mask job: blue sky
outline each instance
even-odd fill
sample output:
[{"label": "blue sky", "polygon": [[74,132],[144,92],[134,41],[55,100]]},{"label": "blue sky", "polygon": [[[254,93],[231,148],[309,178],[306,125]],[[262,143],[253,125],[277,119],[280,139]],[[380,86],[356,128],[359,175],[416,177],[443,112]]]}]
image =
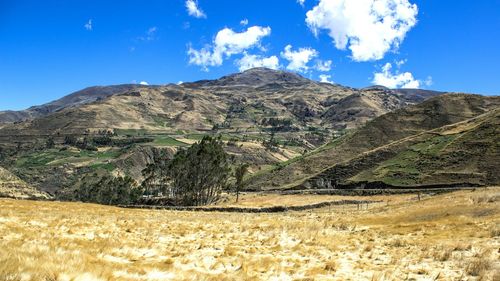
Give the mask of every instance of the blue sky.
[{"label": "blue sky", "polygon": [[[295,0],[251,1],[220,0],[116,1],[49,1],[0,0],[0,110],[21,109],[53,100],[88,86],[146,82],[150,84],[164,84],[215,78],[253,66],[262,65],[298,72],[306,77],[317,80],[322,79],[354,87],[363,87],[378,83],[393,87],[416,87],[440,90],[489,94],[500,94],[499,66],[500,62],[500,0],[467,1],[461,0],[420,1],[414,0],[304,0],[302,4]],[[380,25],[394,20],[396,24]],[[366,15],[375,15],[371,22]]]}]

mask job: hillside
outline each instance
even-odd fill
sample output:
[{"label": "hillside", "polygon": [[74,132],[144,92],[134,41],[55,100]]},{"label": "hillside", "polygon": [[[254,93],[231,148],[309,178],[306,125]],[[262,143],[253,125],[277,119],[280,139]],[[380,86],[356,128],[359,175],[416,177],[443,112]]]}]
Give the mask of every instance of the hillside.
[{"label": "hillside", "polygon": [[139,86],[135,85],[121,85],[117,86],[101,87],[99,86],[89,87],[66,96],[60,99],[38,106],[33,106],[25,110],[15,111],[10,110],[6,111],[0,111],[0,124],[19,122],[45,116],[55,112],[60,111],[66,108],[76,107],[85,104],[100,100],[117,93],[133,89]]},{"label": "hillside", "polygon": [[416,186],[490,185],[500,183],[498,169],[500,161],[500,108],[496,108],[480,116],[425,132],[397,141],[362,154],[355,158],[327,169],[307,180],[304,186],[313,187],[325,187],[327,182],[336,187],[349,186],[382,187],[386,185],[393,187]]},{"label": "hillside", "polygon": [[47,199],[51,197],[49,195],[34,188],[30,186],[20,179],[8,171],[1,167],[0,168],[0,197],[6,197],[28,199]]},{"label": "hillside", "polygon": [[[417,105],[397,110],[374,119],[361,128],[335,140],[324,146],[303,156],[266,171],[257,174],[248,180],[248,189],[255,189],[293,188],[302,185],[305,180],[331,168],[336,165],[353,159],[361,154],[402,139],[413,136],[448,125],[476,117],[500,106],[500,98],[461,94],[449,94],[435,97]],[[493,139],[493,145],[499,142]],[[326,182],[325,187],[330,186]],[[493,134],[493,138],[498,137]]]}]

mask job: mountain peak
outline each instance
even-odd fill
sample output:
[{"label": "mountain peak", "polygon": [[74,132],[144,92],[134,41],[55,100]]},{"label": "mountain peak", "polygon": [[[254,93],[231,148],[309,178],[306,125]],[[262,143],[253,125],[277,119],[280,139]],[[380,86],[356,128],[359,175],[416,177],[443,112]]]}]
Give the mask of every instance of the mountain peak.
[{"label": "mountain peak", "polygon": [[263,67],[255,67],[241,72],[228,75],[215,80],[204,80],[195,82],[189,84],[197,86],[243,86],[258,87],[271,84],[291,84],[293,85],[314,83],[313,81],[303,77],[301,75],[294,73],[280,70],[276,70]]}]

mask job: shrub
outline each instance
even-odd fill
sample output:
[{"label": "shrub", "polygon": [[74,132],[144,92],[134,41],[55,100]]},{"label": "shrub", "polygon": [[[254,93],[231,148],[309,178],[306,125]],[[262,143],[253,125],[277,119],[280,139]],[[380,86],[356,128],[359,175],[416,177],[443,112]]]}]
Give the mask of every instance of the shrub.
[{"label": "shrub", "polygon": [[472,276],[480,276],[484,274],[491,266],[491,264],[489,260],[483,257],[477,257],[479,258],[475,258],[466,265],[465,269],[466,273]]},{"label": "shrub", "polygon": [[47,139],[45,144],[46,148],[48,148],[49,149],[54,147],[55,146],[55,142],[53,137],[52,136],[48,138]]},{"label": "shrub", "polygon": [[76,145],[77,141],[77,138],[76,137],[72,135],[67,135],[69,136],[65,136],[64,143],[66,145]]}]

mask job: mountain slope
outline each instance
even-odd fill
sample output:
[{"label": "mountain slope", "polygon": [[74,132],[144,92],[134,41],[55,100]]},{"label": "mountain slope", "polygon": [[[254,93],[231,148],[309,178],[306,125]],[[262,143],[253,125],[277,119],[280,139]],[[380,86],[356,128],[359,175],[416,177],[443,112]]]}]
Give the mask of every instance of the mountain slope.
[{"label": "mountain slope", "polygon": [[111,86],[107,87],[97,86],[86,88],[66,96],[60,99],[38,106],[33,106],[25,110],[17,111],[0,111],[0,123],[11,123],[34,119],[35,118],[42,117],[66,108],[75,107],[103,99],[114,94],[139,87],[136,85],[120,85],[118,86]]},{"label": "mountain slope", "polygon": [[255,189],[291,188],[303,184],[305,180],[326,170],[337,164],[350,160],[361,154],[396,141],[437,128],[466,120],[485,113],[500,106],[500,97],[486,97],[477,95],[455,94],[448,94],[432,98],[420,104],[397,110],[374,119],[361,128],[338,139],[300,158],[290,161],[271,170],[260,173],[249,179],[248,188]]},{"label": "mountain slope", "polygon": [[348,161],[335,165],[308,179],[303,186],[312,187],[321,187],[364,186],[381,187],[385,184],[389,186],[450,185],[496,185],[500,183],[500,177],[497,173],[500,161],[500,107],[470,119],[421,133],[388,144],[360,155]]},{"label": "mountain slope", "polygon": [[0,166],[0,197],[7,197],[29,199],[49,199],[50,197],[49,195],[34,188],[30,186],[20,179],[5,169]]}]

